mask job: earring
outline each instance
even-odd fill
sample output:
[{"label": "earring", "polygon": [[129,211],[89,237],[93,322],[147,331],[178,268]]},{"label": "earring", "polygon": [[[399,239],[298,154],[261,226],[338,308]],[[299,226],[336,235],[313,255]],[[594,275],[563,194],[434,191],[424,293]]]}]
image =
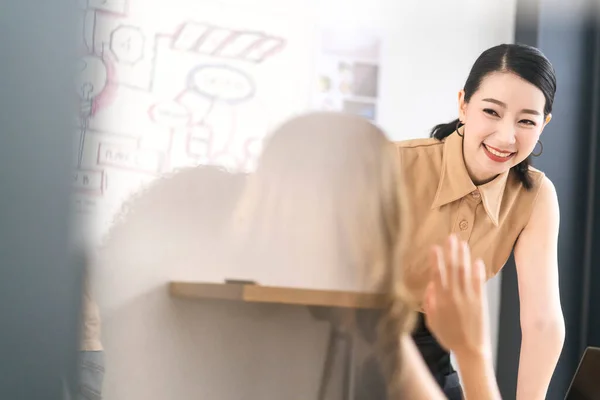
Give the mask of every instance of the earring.
[{"label": "earring", "polygon": [[533,153],[532,151],[531,155],[535,157],[539,157],[543,152],[543,144],[539,139],[536,144],[536,145],[538,144],[540,145],[540,149],[538,153]]},{"label": "earring", "polygon": [[461,137],[464,137],[464,134],[461,134],[459,131],[459,127],[461,126],[462,122],[459,120],[458,119],[456,126],[456,130],[457,134]]}]

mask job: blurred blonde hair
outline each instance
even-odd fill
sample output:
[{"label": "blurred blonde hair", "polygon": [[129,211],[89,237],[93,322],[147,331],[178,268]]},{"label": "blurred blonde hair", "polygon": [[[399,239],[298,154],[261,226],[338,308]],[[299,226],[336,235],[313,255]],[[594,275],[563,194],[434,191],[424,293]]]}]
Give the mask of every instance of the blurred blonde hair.
[{"label": "blurred blonde hair", "polygon": [[378,127],[360,117],[338,113],[317,112],[298,116],[281,125],[268,139],[256,171],[249,176],[234,214],[236,235],[246,244],[247,249],[278,268],[285,268],[291,272],[295,268],[317,265],[321,274],[334,270],[357,275],[371,289],[386,293],[388,297],[379,335],[384,370],[393,393],[398,382],[400,361],[399,346],[400,336],[411,330],[413,322],[413,308],[405,290],[398,262],[406,242],[402,236],[406,229],[407,220],[397,150]]}]

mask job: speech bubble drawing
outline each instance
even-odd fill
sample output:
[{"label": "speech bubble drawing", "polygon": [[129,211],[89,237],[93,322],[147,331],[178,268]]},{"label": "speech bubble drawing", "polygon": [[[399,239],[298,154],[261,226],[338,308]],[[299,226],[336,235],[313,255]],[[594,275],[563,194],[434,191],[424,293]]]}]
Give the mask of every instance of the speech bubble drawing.
[{"label": "speech bubble drawing", "polygon": [[162,126],[169,128],[180,128],[188,125],[191,120],[191,113],[186,107],[174,101],[169,101],[165,102],[159,103],[151,107],[149,111],[151,117],[153,121]]},{"label": "speech bubble drawing", "polygon": [[212,100],[221,100],[230,103],[238,103],[252,98],[255,92],[255,86],[251,77],[242,71],[227,65],[201,65],[191,70],[188,76],[188,87],[202,95]]}]

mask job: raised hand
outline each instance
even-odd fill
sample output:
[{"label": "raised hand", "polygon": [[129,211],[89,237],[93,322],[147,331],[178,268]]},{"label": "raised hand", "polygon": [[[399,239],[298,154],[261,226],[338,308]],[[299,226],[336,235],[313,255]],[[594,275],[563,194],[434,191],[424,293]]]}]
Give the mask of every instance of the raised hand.
[{"label": "raised hand", "polygon": [[485,288],[485,267],[481,259],[472,264],[470,250],[466,242],[459,241],[456,235],[451,235],[444,247],[435,247],[432,251],[431,266],[432,270],[432,279],[426,290],[424,306],[426,324],[442,346],[448,350],[454,352],[457,358],[489,357],[491,352],[487,298]]}]

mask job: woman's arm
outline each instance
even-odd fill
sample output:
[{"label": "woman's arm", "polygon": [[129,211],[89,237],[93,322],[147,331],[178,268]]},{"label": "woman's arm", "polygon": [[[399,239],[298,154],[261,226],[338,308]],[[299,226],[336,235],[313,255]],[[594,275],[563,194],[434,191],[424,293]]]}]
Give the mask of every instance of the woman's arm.
[{"label": "woman's arm", "polygon": [[[403,356],[401,397],[413,400],[447,400],[446,396],[442,392],[427,368],[412,338],[405,334],[401,339],[401,347]],[[466,399],[485,400],[494,400],[501,399],[497,386],[491,357],[486,357],[481,354],[473,354],[469,356],[462,354],[457,359],[461,372]]]},{"label": "woman's arm", "polygon": [[464,394],[466,400],[501,400],[501,396],[497,384],[493,362],[491,347],[482,353],[454,353],[457,361],[460,372]]},{"label": "woman's arm", "polygon": [[401,376],[400,382],[401,386],[400,393],[402,398],[414,400],[445,400],[446,396],[442,392],[430,373],[413,340],[408,334],[403,334],[400,340],[400,344],[402,357]]},{"label": "woman's arm", "polygon": [[517,400],[544,400],[548,387],[563,346],[565,334],[564,321],[560,301],[557,253],[557,246],[559,227],[559,206],[555,189],[549,178],[544,178],[530,220],[518,239],[514,251],[518,280],[520,303],[520,318],[522,337],[517,388]]}]

